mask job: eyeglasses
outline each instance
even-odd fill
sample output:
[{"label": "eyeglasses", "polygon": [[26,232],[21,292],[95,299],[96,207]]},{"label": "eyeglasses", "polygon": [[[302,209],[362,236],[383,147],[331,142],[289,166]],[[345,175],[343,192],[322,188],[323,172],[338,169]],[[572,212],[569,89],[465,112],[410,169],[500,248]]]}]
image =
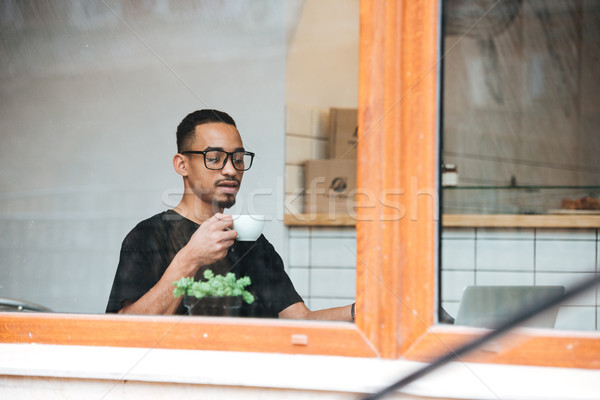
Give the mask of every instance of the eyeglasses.
[{"label": "eyeglasses", "polygon": [[180,154],[202,154],[204,157],[204,163],[206,168],[210,170],[220,170],[224,168],[229,157],[231,157],[233,167],[239,171],[244,171],[249,170],[252,164],[255,153],[244,151],[227,152],[222,150],[207,150],[205,151],[184,151]]}]

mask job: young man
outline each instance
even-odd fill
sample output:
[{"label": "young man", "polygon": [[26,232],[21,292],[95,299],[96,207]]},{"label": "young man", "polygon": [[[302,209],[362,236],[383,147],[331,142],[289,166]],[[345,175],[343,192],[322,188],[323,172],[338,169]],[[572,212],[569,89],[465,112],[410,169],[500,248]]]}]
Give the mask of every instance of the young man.
[{"label": "young man", "polygon": [[248,289],[255,295],[255,302],[250,305],[243,303],[241,315],[253,317],[267,317],[342,320],[352,321],[354,311],[351,305],[316,311],[309,310],[297,293],[285,271],[281,258],[262,234],[256,242],[235,241],[237,234],[233,227],[232,216],[223,214],[225,209],[234,205],[244,172],[251,167],[254,154],[245,150],[234,120],[228,114],[215,110],[200,110],[187,115],[177,128],[177,140],[178,152],[173,159],[174,170],[183,177],[184,195],[178,206],[139,223],[126,237],[122,246],[119,264],[108,303],[107,312],[142,314],[185,314],[182,300],[173,296],[173,282],[183,277],[200,277],[205,269],[211,269],[216,274],[235,273],[237,277],[250,276],[252,283]]}]

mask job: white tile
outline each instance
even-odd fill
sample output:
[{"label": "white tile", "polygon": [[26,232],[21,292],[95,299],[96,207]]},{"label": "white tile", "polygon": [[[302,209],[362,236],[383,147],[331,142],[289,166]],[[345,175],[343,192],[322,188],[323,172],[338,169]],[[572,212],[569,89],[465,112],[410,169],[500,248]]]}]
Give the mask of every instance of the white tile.
[{"label": "white tile", "polygon": [[306,268],[298,268],[292,267],[289,271],[289,276],[297,292],[305,299],[309,296],[310,291],[309,290],[309,270]]},{"label": "white tile", "polygon": [[305,135],[311,135],[312,127],[312,109],[311,107],[295,104],[286,104],[286,133]]},{"label": "white tile", "polygon": [[291,136],[288,135],[286,138],[286,164],[295,164],[299,165],[303,163],[311,158],[312,148],[312,139],[310,138]]},{"label": "white tile", "polygon": [[475,273],[472,271],[468,272],[466,271],[443,271],[441,285],[442,283],[442,301],[461,301],[463,290],[468,286],[474,285],[475,281]]},{"label": "white tile", "polygon": [[597,312],[596,319],[596,330],[600,331],[600,307],[596,307],[596,314]]},{"label": "white tile", "polygon": [[500,270],[513,271],[518,270],[529,271],[533,271],[534,267],[534,244],[532,240],[513,240],[508,239],[504,240],[477,240],[476,245],[476,268],[479,270]]},{"label": "white tile", "polygon": [[571,240],[596,240],[596,229],[546,229],[538,228],[536,231],[536,240],[564,240],[562,239]]},{"label": "white tile", "polygon": [[289,236],[290,238],[299,237],[310,237],[310,228],[304,227],[289,227]]},{"label": "white tile", "polygon": [[351,304],[355,301],[354,298],[326,298],[313,297],[311,300],[311,304],[309,308],[314,311],[317,310],[325,309],[329,308],[345,306]]},{"label": "white tile", "polygon": [[516,228],[512,229],[506,228],[478,228],[476,232],[477,239],[504,239],[527,240],[534,240],[534,229],[522,229]]},{"label": "white tile", "polygon": [[292,193],[296,191],[304,189],[304,172],[305,168],[301,165],[286,165],[285,170],[285,189],[286,193]]},{"label": "white tile", "polygon": [[356,287],[356,273],[354,269],[341,269],[319,268],[310,270],[310,292],[312,297],[334,297],[351,298],[355,297]]},{"label": "white tile", "polygon": [[356,240],[353,238],[316,238],[313,236],[310,243],[310,265],[313,267],[356,267]]},{"label": "white tile", "polygon": [[346,228],[312,228],[312,236],[315,238],[356,238],[356,229],[353,227]]},{"label": "white tile", "polygon": [[305,304],[309,309],[313,310],[311,303],[312,302],[312,298],[311,297],[307,297],[303,299],[305,303]]},{"label": "white tile", "polygon": [[485,285],[493,286],[512,285],[534,285],[534,275],[530,272],[501,272],[481,271],[477,271],[475,278],[476,285],[480,286]]},{"label": "white tile", "polygon": [[[535,277],[536,285],[557,285],[564,286],[567,290],[585,279],[593,279],[596,273],[544,273],[536,272]],[[591,289],[586,292],[563,303],[563,305],[590,306],[596,306],[596,290]]]},{"label": "white tile", "polygon": [[442,239],[475,239],[475,228],[452,228],[442,227]]},{"label": "white tile", "polygon": [[595,271],[596,251],[596,243],[593,241],[559,241],[541,240],[536,242],[536,271],[562,271],[566,272],[585,271]]},{"label": "white tile", "polygon": [[465,240],[459,239],[445,240],[443,239],[441,244],[442,256],[442,270],[455,269],[475,269],[475,241],[469,239]]},{"label": "white tile", "polygon": [[561,307],[558,314],[555,329],[578,330],[584,330],[588,331],[596,329],[596,307]]},{"label": "white tile", "polygon": [[309,267],[309,238],[307,237],[304,238],[297,237],[289,239],[289,248],[288,252],[289,256],[289,265],[292,267]]}]

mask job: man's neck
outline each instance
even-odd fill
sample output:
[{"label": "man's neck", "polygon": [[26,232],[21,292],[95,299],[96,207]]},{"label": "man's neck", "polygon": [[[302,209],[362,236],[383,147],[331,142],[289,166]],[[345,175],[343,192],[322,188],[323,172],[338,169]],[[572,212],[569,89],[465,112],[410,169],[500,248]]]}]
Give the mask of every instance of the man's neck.
[{"label": "man's neck", "polygon": [[214,210],[212,205],[208,206],[204,203],[200,204],[195,203],[190,205],[187,201],[182,200],[173,210],[184,217],[190,220],[199,224],[210,218],[217,212],[223,213],[223,209]]}]

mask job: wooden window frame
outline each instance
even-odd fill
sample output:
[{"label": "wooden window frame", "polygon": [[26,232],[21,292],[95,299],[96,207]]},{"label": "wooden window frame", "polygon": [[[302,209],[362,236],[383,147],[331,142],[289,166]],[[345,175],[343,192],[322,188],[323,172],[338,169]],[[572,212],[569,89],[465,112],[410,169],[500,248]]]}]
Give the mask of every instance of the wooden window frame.
[{"label": "wooden window frame", "polygon": [[[398,0],[394,1],[361,0],[360,12],[358,187],[375,194],[394,195],[405,205],[394,208],[398,212],[405,211],[403,219],[388,215],[390,205],[381,201],[361,203],[357,215],[357,323],[220,318],[10,313],[0,315],[0,341],[7,343],[33,343],[78,345],[215,350],[352,356],[427,361],[483,333],[479,330],[436,324],[436,246],[438,225],[437,216],[438,90],[440,9],[437,1]],[[596,333],[586,333],[523,329],[512,335],[516,340],[495,342],[492,352],[488,347],[461,359],[467,361],[493,363],[585,368],[599,368],[600,336]]]}]

